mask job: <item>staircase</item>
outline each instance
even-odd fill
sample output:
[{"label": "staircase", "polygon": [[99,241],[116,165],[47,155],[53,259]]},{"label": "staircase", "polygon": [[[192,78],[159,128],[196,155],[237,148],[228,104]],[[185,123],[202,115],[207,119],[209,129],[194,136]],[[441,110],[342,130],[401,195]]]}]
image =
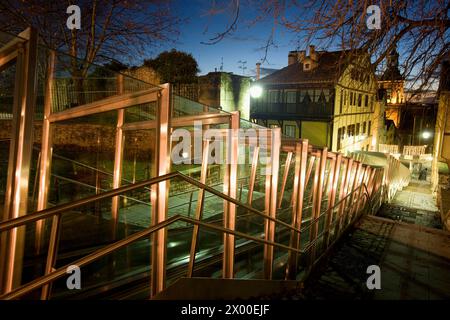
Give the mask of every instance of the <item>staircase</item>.
[{"label": "staircase", "polygon": [[[228,113],[173,95],[170,83],[158,86],[142,83],[133,92],[128,84],[139,80],[117,73],[117,87],[108,96],[82,105],[55,106],[53,78],[58,74],[67,74],[64,56],[38,44],[32,30],[0,50],[1,55],[25,46],[25,56],[19,54],[17,59],[28,59],[28,70],[16,70],[31,82],[33,65],[47,64],[47,72],[41,76],[45,86],[43,118],[39,127],[39,157],[19,158],[34,151],[21,136],[12,135],[9,168],[22,168],[23,177],[10,174],[6,187],[15,197],[4,197],[8,215],[0,223],[0,233],[4,239],[0,254],[3,265],[1,299],[108,299],[221,298],[240,298],[271,294],[275,291],[298,288],[337,240],[362,216],[376,212],[389,192],[389,185],[384,184],[385,169],[368,166],[359,161],[308,143],[283,136],[279,128],[267,129],[239,118],[239,112]],[[71,165],[89,171],[92,179],[87,181],[86,176],[74,174],[68,178],[68,166],[58,166],[58,151],[73,145],[74,140],[59,140],[54,134],[63,124],[65,129],[84,128],[85,132],[77,133],[78,140],[95,128],[104,137],[92,140],[93,150],[102,150],[107,169],[98,167],[100,153],[81,151],[73,154],[96,160],[94,165],[75,158],[67,159]],[[174,162],[175,135],[187,132],[201,150],[193,156],[194,163]],[[13,115],[12,124],[31,135],[35,125],[33,118],[35,91],[20,93],[16,101],[28,101],[22,106],[31,120],[18,123],[19,107]],[[67,268],[70,264],[80,267],[83,287],[79,290],[66,290]],[[35,190],[36,209],[15,205],[30,198],[30,190]],[[215,155],[222,153],[228,161],[212,164],[208,162]],[[55,196],[61,189],[61,184],[55,186],[55,179],[68,183],[64,195]],[[30,167],[36,168],[36,182],[24,174]],[[148,150],[151,159],[139,160],[138,150]],[[188,287],[204,288],[195,295]],[[146,178],[142,168],[151,168]],[[215,144],[220,137],[222,145]]]}]

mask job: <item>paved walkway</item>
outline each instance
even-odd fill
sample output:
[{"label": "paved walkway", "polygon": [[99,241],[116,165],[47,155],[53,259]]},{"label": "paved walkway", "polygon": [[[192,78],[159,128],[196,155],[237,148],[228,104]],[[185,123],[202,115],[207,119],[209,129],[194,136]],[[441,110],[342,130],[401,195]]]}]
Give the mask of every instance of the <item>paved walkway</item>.
[{"label": "paved walkway", "polygon": [[432,195],[431,188],[431,184],[427,181],[412,180],[408,186],[401,191],[398,192],[392,202],[392,204],[409,208],[422,210],[433,211],[439,211],[436,205],[436,200]]},{"label": "paved walkway", "polygon": [[[413,180],[408,187],[398,193],[391,204],[383,205],[377,217],[371,216],[364,217],[341,241],[322,264],[316,268],[307,281],[303,290],[283,294],[288,299],[336,299],[417,300],[450,299],[450,239],[450,233],[443,230],[435,200],[431,193],[429,182]],[[381,274],[381,290],[368,290],[366,283],[369,276],[366,268],[371,265],[379,265]]]},{"label": "paved walkway", "polygon": [[436,200],[432,195],[430,182],[426,181],[412,180],[408,186],[401,191],[398,192],[390,204],[385,204],[377,215],[385,218],[433,228],[442,229],[442,226],[439,209],[436,205]]}]

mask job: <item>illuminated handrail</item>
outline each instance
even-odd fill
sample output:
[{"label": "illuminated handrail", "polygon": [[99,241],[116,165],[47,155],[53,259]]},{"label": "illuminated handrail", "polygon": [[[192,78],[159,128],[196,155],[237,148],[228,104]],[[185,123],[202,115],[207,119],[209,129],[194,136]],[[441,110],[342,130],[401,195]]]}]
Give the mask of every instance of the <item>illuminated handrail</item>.
[{"label": "illuminated handrail", "polygon": [[[104,257],[109,254],[144,238],[148,237],[155,232],[179,221],[187,222],[193,225],[198,225],[218,232],[227,233],[253,241],[291,251],[298,253],[305,253],[314,247],[319,238],[309,244],[306,248],[302,250],[289,246],[248,235],[242,232],[232,230],[194,219],[176,215],[154,226],[149,227],[126,238],[109,245],[71,263],[57,269],[46,275],[34,280],[29,283],[1,296],[0,299],[5,300],[15,299],[53,282],[61,277],[66,275],[67,268],[71,265],[76,265],[80,267],[84,266]],[[0,225],[0,232],[17,225],[10,225],[6,227]],[[370,199],[367,193],[363,194]]]},{"label": "illuminated handrail", "polygon": [[152,185],[161,182],[169,180],[178,177],[225,200],[247,209],[247,210],[274,222],[282,225],[296,232],[300,232],[301,231],[284,222],[275,218],[271,217],[260,211],[231,197],[224,194],[219,191],[179,172],[174,172],[144,181],[124,186],[95,195],[90,196],[85,198],[32,213],[28,215],[6,221],[0,223],[0,232],[21,226],[28,223],[48,218],[76,208],[85,205],[98,201],[121,195],[124,193]]},{"label": "illuminated handrail", "polygon": [[[71,209],[97,201],[116,196],[135,189],[151,185],[178,177],[198,187],[206,190],[228,201],[232,202],[245,208],[254,213],[256,213],[266,219],[271,220],[284,226],[296,232],[301,233],[303,228],[299,230],[284,222],[266,215],[265,214],[218,191],[178,172],[175,172],[142,182],[126,186],[72,202],[47,209],[22,217],[0,223],[0,232],[2,232],[19,227],[28,223],[58,215]],[[178,221],[181,221],[213,230],[233,235],[264,244],[288,250],[297,253],[304,253],[312,249],[316,244],[321,234],[308,244],[306,248],[300,249],[249,235],[245,233],[221,227],[195,219],[177,215],[154,226],[148,228],[116,242],[96,251],[72,263],[80,267],[90,263],[103,257],[134,242],[146,237],[161,229],[169,226]],[[15,299],[48,284],[65,275],[66,271],[67,265],[49,273],[0,297],[0,299]],[[310,226],[318,221],[318,219],[329,211],[333,210],[349,197],[361,189],[363,189],[363,195],[371,202],[371,198],[365,184],[362,184],[335,204],[333,207],[326,210],[316,219],[312,220]],[[337,219],[322,233],[328,232],[341,220]],[[350,226],[352,221],[347,225]]]},{"label": "illuminated handrail", "polygon": [[18,298],[58,279],[67,274],[66,272],[69,265],[76,265],[80,267],[84,266],[132,243],[139,240],[146,238],[155,232],[168,226],[178,221],[188,222],[194,225],[198,225],[213,230],[234,235],[264,244],[266,244],[299,253],[302,253],[302,250],[274,242],[251,236],[241,232],[232,230],[215,225],[203,222],[195,219],[184,217],[180,215],[176,215],[154,226],[149,227],[145,230],[136,233],[126,238],[109,245],[73,262],[54,271],[14,290],[6,294],[0,296],[0,300],[9,300]]}]

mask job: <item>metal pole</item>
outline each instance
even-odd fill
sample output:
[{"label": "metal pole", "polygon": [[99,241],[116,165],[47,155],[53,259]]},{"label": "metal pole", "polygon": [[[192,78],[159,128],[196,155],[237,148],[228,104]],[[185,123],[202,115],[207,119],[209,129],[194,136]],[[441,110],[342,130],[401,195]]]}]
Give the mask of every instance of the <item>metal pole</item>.
[{"label": "metal pole", "polygon": [[[323,193],[323,189],[324,177],[328,152],[325,146],[320,154],[320,158],[318,159],[317,170],[315,174],[314,184],[314,188],[313,190],[314,194],[313,201],[312,215],[311,226],[310,241],[316,241],[318,235],[319,223],[319,219],[321,211],[321,205]],[[316,253],[316,245],[314,244],[311,249],[310,262],[310,268],[314,262]]]},{"label": "metal pole", "polygon": [[256,172],[258,164],[258,160],[260,147],[257,145],[254,149],[253,153],[251,169],[248,194],[247,201],[247,202],[250,206],[252,204],[253,194],[256,176]]},{"label": "metal pole", "polygon": [[[266,191],[269,190],[269,198],[266,204],[269,207],[266,207],[266,214],[273,218],[276,218],[277,202],[277,190],[278,182],[279,162],[281,143],[281,128],[274,128],[270,130],[272,131],[271,144],[270,173],[266,178]],[[274,251],[274,247],[270,245],[265,245],[264,250],[264,271],[265,279],[272,279]],[[275,238],[275,222],[266,220],[265,227],[265,240],[273,242]]]},{"label": "metal pole", "polygon": [[333,222],[334,216],[334,209],[331,209],[335,206],[336,195],[340,173],[341,166],[342,160],[342,154],[338,153],[336,157],[334,165],[334,173],[331,180],[331,190],[328,202],[328,212],[326,220],[326,227],[325,225],[326,232],[325,241],[327,248],[329,244],[329,240],[331,232],[331,226]]},{"label": "metal pole", "polygon": [[[295,170],[293,198],[292,219],[294,228],[300,230],[302,221],[302,217],[304,200],[304,194],[306,187],[306,175],[308,155],[308,140],[302,140],[302,142],[296,144],[295,163]],[[289,252],[288,262],[286,272],[286,279],[295,280],[297,272],[297,268],[298,254],[291,252]],[[294,231],[291,231],[291,241],[290,246],[300,250],[300,234]]]},{"label": "metal pole", "polygon": [[278,207],[279,208],[281,208],[282,204],[283,197],[288,176],[292,158],[293,153],[292,152],[288,152],[286,159],[284,172],[283,176],[281,189],[279,198]]},{"label": "metal pole", "polygon": [[[187,277],[192,277],[194,268],[196,251],[197,250],[197,246],[199,230],[199,225],[194,225],[193,229],[191,245],[190,254]],[[203,144],[203,157],[202,161],[200,178],[200,182],[204,184],[206,183],[207,175],[208,164],[209,150],[209,141],[205,140]],[[204,205],[204,201],[205,189],[200,188],[198,192],[198,197],[195,215],[195,220],[201,220],[203,212]]]},{"label": "metal pole", "polygon": [[[51,113],[52,105],[52,93],[54,74],[54,68],[56,55],[55,51],[51,50],[48,61],[44,103],[44,108],[43,123],[41,141],[41,153],[39,171],[39,185],[37,207],[37,212],[47,208],[48,194],[49,189],[52,163],[52,126],[49,120],[49,117]],[[38,253],[40,251],[42,245],[44,226],[44,220],[36,221],[36,247]]]},{"label": "metal pole", "polygon": [[[12,133],[11,137],[4,211],[4,220],[17,218],[27,213],[29,174],[31,163],[33,143],[33,127],[35,108],[37,77],[37,50],[38,36],[35,29],[29,28],[19,35],[27,40],[25,46],[19,49],[17,58],[12,126]],[[2,292],[9,292],[15,287],[19,285],[21,280],[25,234],[25,227],[20,227],[9,231],[5,250],[1,253],[3,269]]]},{"label": "metal pole", "polygon": [[[122,127],[123,127],[125,110],[120,108],[117,112],[117,121],[115,141],[114,169],[113,174],[113,189],[120,187],[122,178],[123,157],[124,141],[124,135]],[[119,203],[120,197],[112,197],[112,206],[111,210],[112,216],[113,238],[114,240],[118,224],[119,210]],[[123,93],[124,88],[123,85],[123,75],[119,74],[117,79],[118,87],[118,92],[119,94]]]},{"label": "metal pole", "polygon": [[[231,136],[226,147],[227,153],[227,161],[231,162],[227,165],[228,177],[228,187],[227,194],[236,200],[237,194],[237,176],[238,164],[239,134],[240,116],[239,110],[231,113]],[[225,234],[224,237],[223,275],[223,278],[227,278],[230,279],[234,277],[234,262],[235,240],[235,236],[231,234]],[[231,230],[235,230],[236,212],[236,205],[233,203],[226,203],[224,214],[224,227]]]},{"label": "metal pole", "polygon": [[[170,129],[171,131],[170,118],[172,106],[171,88],[171,84],[164,84],[160,94],[157,112],[156,145],[155,160],[155,170],[157,176],[161,176],[170,172]],[[166,245],[167,231],[166,228],[156,231],[152,238],[152,259],[151,294],[154,295],[162,291],[165,287],[166,265]],[[162,181],[152,187],[151,197],[152,209],[152,224],[156,225],[167,219],[168,207],[168,181]]]}]

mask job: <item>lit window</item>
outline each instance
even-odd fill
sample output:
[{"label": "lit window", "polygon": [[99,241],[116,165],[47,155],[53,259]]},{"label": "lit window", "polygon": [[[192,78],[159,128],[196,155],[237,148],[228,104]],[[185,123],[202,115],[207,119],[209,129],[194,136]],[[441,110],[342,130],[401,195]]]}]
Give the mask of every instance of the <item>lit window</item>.
[{"label": "lit window", "polygon": [[296,126],[294,125],[285,125],[284,128],[284,133],[286,136],[293,137],[295,138],[296,136]]}]

